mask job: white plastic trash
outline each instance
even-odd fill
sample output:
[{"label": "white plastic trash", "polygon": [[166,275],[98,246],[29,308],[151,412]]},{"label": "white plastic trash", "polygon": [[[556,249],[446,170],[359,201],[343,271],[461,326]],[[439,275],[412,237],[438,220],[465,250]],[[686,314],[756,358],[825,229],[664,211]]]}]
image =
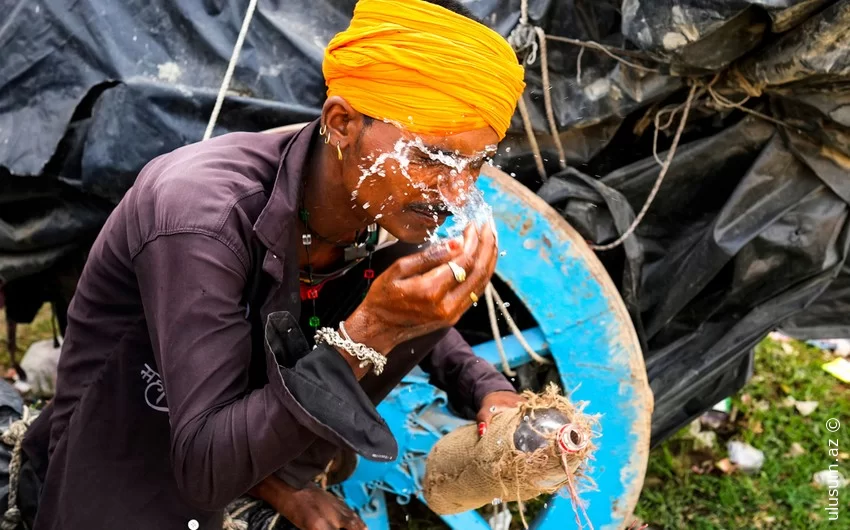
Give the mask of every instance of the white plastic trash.
[{"label": "white plastic trash", "polygon": [[737,466],[738,469],[746,473],[754,473],[759,471],[763,466],[765,457],[763,452],[745,443],[737,441],[730,441],[727,446],[730,461]]},{"label": "white plastic trash", "polygon": [[33,343],[26,352],[20,364],[26,374],[26,383],[29,387],[29,393],[31,397],[48,399],[54,396],[56,386],[57,370],[61,349],[62,338],[59,338],[60,348],[55,348],[53,339],[40,341]]},{"label": "white plastic trash", "polygon": [[839,489],[847,486],[849,481],[839,472],[836,470],[825,470],[817,472],[813,476],[813,482],[816,486],[832,489]]}]

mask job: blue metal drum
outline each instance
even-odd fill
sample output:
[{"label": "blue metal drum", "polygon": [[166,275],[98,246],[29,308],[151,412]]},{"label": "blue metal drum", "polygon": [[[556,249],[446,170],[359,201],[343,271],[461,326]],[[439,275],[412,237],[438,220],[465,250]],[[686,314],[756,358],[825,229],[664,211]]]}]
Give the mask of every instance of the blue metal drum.
[{"label": "blue metal drum", "polygon": [[[625,308],[608,274],[579,235],[551,208],[529,190],[499,170],[487,168],[478,183],[493,208],[499,234],[500,248],[508,253],[499,260],[497,272],[532,313],[538,327],[523,331],[528,342],[537,352],[554,360],[564,389],[573,390],[572,399],[589,401],[586,413],[599,413],[601,436],[595,440],[598,448],[589,474],[598,488],[580,493],[595,530],[620,529],[627,525],[641,490],[648,456],[652,401],[638,340]],[[389,530],[386,502],[406,503],[420,495],[420,482],[429,450],[442,435],[467,422],[449,413],[443,393],[430,385],[423,374],[411,373],[378,408],[398,441],[400,452],[396,463],[377,463],[360,460],[353,476],[337,487],[350,505],[357,509],[371,530]],[[530,525],[537,530],[565,530],[578,527],[569,498],[556,494]],[[447,525],[458,530],[489,530],[489,524],[475,511],[443,518]],[[532,361],[511,335],[503,340],[512,368]],[[501,363],[494,342],[476,345],[476,354],[500,367]]]}]

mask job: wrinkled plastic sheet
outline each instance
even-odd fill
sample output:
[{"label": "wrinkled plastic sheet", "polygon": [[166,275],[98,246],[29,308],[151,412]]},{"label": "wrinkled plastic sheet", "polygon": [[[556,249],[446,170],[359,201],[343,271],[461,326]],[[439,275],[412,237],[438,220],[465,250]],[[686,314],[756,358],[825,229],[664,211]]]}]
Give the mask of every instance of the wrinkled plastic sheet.
[{"label": "wrinkled plastic sheet", "polygon": [[[817,3],[823,9],[813,14],[811,3],[796,3],[810,18],[798,20],[783,35],[767,35],[772,8],[794,9],[790,2],[761,11],[759,26],[739,25],[741,13],[766,6],[739,4],[740,10],[683,2],[642,3],[634,15],[624,10],[624,26],[649,24],[655,31],[638,44],[680,68],[718,68],[716,85],[730,101],[744,101],[750,114],[730,106],[704,105],[694,109],[672,164],[645,218],[623,248],[599,254],[618,285],[644,345],[647,370],[656,401],[653,419],[653,438],[656,442],[744,384],[752,372],[752,349],[769,331],[778,327],[801,338],[847,337],[850,332],[850,272],[847,261],[850,239],[848,208],[850,201],[850,149],[847,108],[850,92],[850,2]],[[600,244],[614,240],[627,228],[650,193],[660,170],[636,117],[624,123],[611,143],[589,163],[563,172],[548,180],[538,192],[589,240]],[[696,64],[679,48],[664,47],[657,37],[683,24],[682,12],[689,16],[684,34],[694,44],[733,27],[763,35],[754,45],[738,38],[723,61]],[[668,129],[660,141],[669,148],[671,134]],[[675,104],[682,101],[681,93],[670,98]]]},{"label": "wrinkled plastic sheet", "polygon": [[[619,287],[641,339],[656,400],[652,434],[656,442],[745,383],[752,370],[752,348],[767,331],[778,326],[803,337],[847,336],[850,310],[850,267],[847,263],[850,138],[850,0],[658,0],[528,0],[529,21],[553,36],[597,42],[641,68],[632,68],[597,50],[554,40],[546,41],[554,117],[570,168],[551,179],[539,191],[589,240],[603,244],[624,232],[647,197],[660,169],[651,153],[651,115],[662,106],[683,101],[687,78],[710,82],[727,99],[771,118],[761,119],[730,106],[707,105],[704,93],[686,128],[674,162],[646,218],[622,248],[598,254]],[[16,282],[45,275],[85,247],[142,166],[156,156],[201,138],[239,29],[248,0],[125,1],[83,0],[69,7],[59,0],[37,0],[12,4],[0,35],[0,260],[0,278]],[[323,46],[348,22],[355,0],[260,0],[215,132],[257,130],[309,120],[319,114],[324,95],[321,64]],[[526,102],[548,174],[560,170],[546,115],[539,48],[522,52],[528,61]],[[541,186],[521,120],[516,115],[496,163],[535,190]],[[463,3],[498,32],[508,35],[519,22],[521,0],[470,0]],[[46,189],[52,203],[31,216],[9,213],[8,204],[44,204]],[[670,145],[671,130],[660,134],[660,157]]]}]

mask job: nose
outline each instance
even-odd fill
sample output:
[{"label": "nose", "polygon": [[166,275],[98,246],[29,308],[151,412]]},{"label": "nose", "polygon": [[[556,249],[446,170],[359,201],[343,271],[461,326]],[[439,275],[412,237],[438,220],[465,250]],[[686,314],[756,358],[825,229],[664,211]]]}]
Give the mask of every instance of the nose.
[{"label": "nose", "polygon": [[469,193],[474,187],[479,173],[467,170],[462,172],[453,171],[448,175],[441,177],[439,189],[444,201],[456,207],[461,208],[466,205],[469,199]]}]

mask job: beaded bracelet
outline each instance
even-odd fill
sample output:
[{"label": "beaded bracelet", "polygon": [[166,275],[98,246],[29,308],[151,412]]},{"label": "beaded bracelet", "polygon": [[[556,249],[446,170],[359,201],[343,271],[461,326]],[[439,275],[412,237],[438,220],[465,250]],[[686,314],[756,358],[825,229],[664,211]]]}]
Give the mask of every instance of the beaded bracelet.
[{"label": "beaded bracelet", "polygon": [[[315,336],[315,343],[323,343],[341,349],[361,361],[359,366],[363,368],[371,364],[375,375],[380,375],[385,367],[387,361],[386,357],[375,350],[363,344],[352,341],[345,332],[345,338],[334,329],[325,327],[317,330]],[[341,328],[344,333],[344,327],[341,323]]]}]

